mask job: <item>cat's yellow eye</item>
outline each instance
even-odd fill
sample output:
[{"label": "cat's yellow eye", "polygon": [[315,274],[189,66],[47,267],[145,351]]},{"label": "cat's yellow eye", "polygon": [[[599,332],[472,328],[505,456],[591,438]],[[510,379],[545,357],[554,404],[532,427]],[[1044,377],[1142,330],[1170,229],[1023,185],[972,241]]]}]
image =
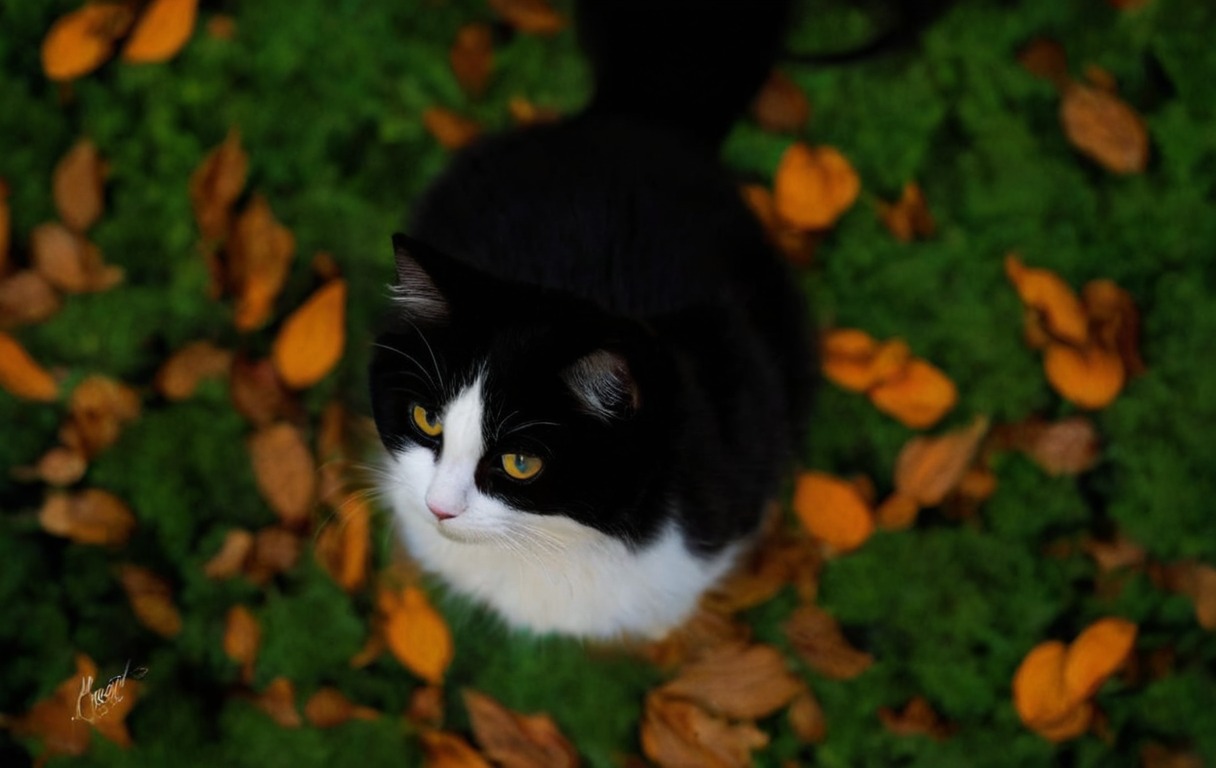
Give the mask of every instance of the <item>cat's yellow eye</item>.
[{"label": "cat's yellow eye", "polygon": [[543,467],[543,461],[538,457],[526,454],[512,453],[502,455],[501,460],[503,469],[509,477],[519,480],[527,480],[536,476]]},{"label": "cat's yellow eye", "polygon": [[415,404],[412,409],[412,418],[415,425],[423,434],[433,437],[440,435],[442,432],[442,424],[437,415],[423,406]]}]

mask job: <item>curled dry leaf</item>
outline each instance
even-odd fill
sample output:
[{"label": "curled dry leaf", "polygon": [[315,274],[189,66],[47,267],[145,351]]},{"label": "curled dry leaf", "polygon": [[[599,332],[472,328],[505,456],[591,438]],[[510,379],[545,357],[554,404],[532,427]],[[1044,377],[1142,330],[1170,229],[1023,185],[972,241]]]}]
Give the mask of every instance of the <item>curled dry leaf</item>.
[{"label": "curled dry leaf", "polygon": [[912,429],[925,429],[935,424],[954,407],[958,397],[955,385],[942,371],[926,361],[917,358],[912,360],[898,373],[879,384],[869,393],[874,406]]},{"label": "curled dry leaf", "polygon": [[774,197],[777,211],[781,218],[796,227],[807,230],[829,229],[853,205],[860,192],[860,180],[848,161],[838,150],[829,146],[813,147],[797,142],[787,148],[780,161],[774,180]]},{"label": "curled dry leaf", "polygon": [[408,586],[400,591],[384,588],[379,591],[378,604],[383,621],[385,640],[390,651],[409,670],[424,680],[436,685],[440,684],[453,656],[454,650],[450,630],[439,613],[432,607],[425,594],[417,587]]},{"label": "curled dry leaf", "polygon": [[346,722],[352,719],[373,720],[379,716],[378,712],[371,708],[356,704],[334,687],[321,687],[309,698],[304,707],[304,717],[312,726],[320,728],[330,728]]},{"label": "curled dry leaf", "polygon": [[707,712],[693,703],[651,692],[646,699],[645,712],[641,727],[641,744],[647,757],[662,768],[743,768],[752,764],[751,752],[767,745],[769,738],[752,723],[732,724]]},{"label": "curled dry leaf", "polygon": [[883,223],[897,240],[906,243],[918,238],[923,239],[931,237],[936,230],[936,224],[918,184],[914,182],[907,182],[904,187],[900,199],[894,203],[879,202],[879,216]]},{"label": "curled dry leaf", "polygon": [[31,246],[34,268],[55,287],[66,293],[98,292],[108,290],[122,282],[124,275],[121,268],[104,263],[100,250],[93,244],[58,223],[45,223],[35,228],[31,236]]},{"label": "curled dry leaf", "polygon": [[1140,316],[1132,295],[1108,279],[1096,279],[1088,282],[1082,289],[1082,301],[1091,323],[1091,329],[1097,343],[1102,347],[1118,354],[1129,377],[1141,375],[1147,369],[1139,353]]},{"label": "curled dry leaf", "polygon": [[466,93],[476,97],[483,93],[489,81],[493,65],[493,33],[488,25],[480,23],[469,23],[459,29],[449,53],[449,61],[457,80]]},{"label": "curled dry leaf", "polygon": [[433,730],[421,732],[420,737],[426,758],[426,768],[490,768],[490,764],[462,738],[449,732]]},{"label": "curled dry leaf", "polygon": [[898,711],[885,707],[880,708],[878,712],[879,719],[888,732],[901,736],[924,735],[939,741],[947,737],[949,730],[927,700],[921,696],[915,696],[905,704],[903,709]]},{"label": "curled dry leaf", "polygon": [[39,512],[39,522],[42,528],[49,533],[70,539],[80,544],[121,545],[127,541],[136,527],[135,517],[127,505],[111,493],[98,489],[87,489],[74,494],[55,493],[48,496]]},{"label": "curled dry leaf", "polygon": [[317,477],[315,462],[301,431],[288,423],[279,423],[260,429],[249,438],[248,446],[258,487],[263,497],[282,522],[289,527],[299,527],[306,523],[315,501]]},{"label": "curled dry leaf", "polygon": [[1101,348],[1092,346],[1078,349],[1061,343],[1050,343],[1045,350],[1043,364],[1048,383],[1064,398],[1075,405],[1090,410],[1101,409],[1112,403],[1121,390],[1125,380],[1125,371],[1118,355]]},{"label": "curled dry leaf", "polygon": [[58,294],[47,279],[33,269],[26,269],[15,273],[6,279],[0,279],[0,326],[34,324],[47,320],[58,312],[62,306],[62,302]]},{"label": "curled dry leaf", "polygon": [[805,472],[797,478],[793,500],[794,511],[811,535],[842,552],[852,551],[865,542],[874,531],[873,515],[856,488],[852,484],[822,472]]},{"label": "curled dry leaf", "polygon": [[442,107],[432,107],[425,110],[422,117],[424,126],[429,133],[446,149],[453,150],[466,146],[474,140],[481,132],[481,127],[476,122],[453,111]]},{"label": "curled dry leaf", "polygon": [[172,354],[161,367],[156,376],[155,387],[167,399],[176,401],[185,400],[192,396],[200,382],[206,379],[222,378],[227,376],[232,367],[233,355],[231,351],[221,349],[208,341],[198,341],[187,345]]},{"label": "curled dry leaf", "polygon": [[522,32],[543,35],[553,35],[565,27],[565,19],[556,12],[546,0],[490,0],[490,6],[507,24]]},{"label": "curled dry leaf", "polygon": [[898,493],[925,507],[938,505],[955,488],[974,459],[981,441],[988,430],[989,421],[986,416],[979,416],[968,426],[951,431],[936,437],[921,436],[909,440],[901,450],[896,462],[894,483]]},{"label": "curled dry leaf", "polygon": [[1014,445],[1024,452],[1047,473],[1054,476],[1079,474],[1088,470],[1096,463],[1100,452],[1100,445],[1097,431],[1090,419],[1084,416],[1073,416],[1054,423],[1044,424],[1031,424],[1020,432],[1021,441]]},{"label": "curled dry leaf", "polygon": [[699,660],[684,667],[678,677],[658,689],[663,694],[692,700],[710,711],[731,719],[759,719],[772,714],[786,705],[802,691],[802,684],[789,670],[782,655],[773,647],[760,644],[751,645],[735,644],[712,650]]},{"label": "curled dry leaf", "polygon": [[101,375],[91,375],[80,382],[72,392],[69,402],[70,419],[61,430],[61,439],[67,446],[81,450],[88,457],[94,457],[117,441],[124,426],[139,416],[141,405],[139,396],[134,390],[122,383]]},{"label": "curled dry leaf", "polygon": [[751,107],[752,116],[762,128],[773,132],[798,133],[804,129],[810,117],[810,104],[803,90],[791,79],[779,70],[773,70],[758,94]]},{"label": "curled dry leaf", "polygon": [[827,378],[843,388],[858,392],[866,392],[879,383],[892,377],[905,366],[911,358],[911,353],[906,343],[898,339],[893,339],[880,343],[867,333],[856,329],[835,329],[826,333],[823,339],[823,372]]},{"label": "curled dry leaf", "polygon": [[798,739],[804,743],[817,744],[822,742],[827,737],[827,725],[826,716],[819,702],[810,690],[805,688],[791,703],[788,713],[790,725]]},{"label": "curled dry leaf", "polygon": [[86,138],[78,141],[58,163],[53,174],[53,196],[57,212],[64,223],[77,232],[82,233],[94,224],[101,215],[104,207],[103,183],[107,170],[93,142]]},{"label": "curled dry leaf", "polygon": [[1148,133],[1143,119],[1127,104],[1116,95],[1106,90],[1071,82],[1064,87],[1060,111],[1060,119],[1067,138],[1075,148],[1110,171],[1121,174],[1142,173],[1147,166],[1149,151]]},{"label": "curled dry leaf", "polygon": [[42,43],[41,56],[43,71],[51,80],[70,80],[91,72],[109,58],[115,41],[125,33],[133,19],[131,8],[124,3],[88,3],[77,10],[60,17],[51,27]]},{"label": "curled dry leaf", "polygon": [[523,715],[513,712],[485,694],[466,689],[462,693],[475,738],[491,761],[507,768],[573,768],[579,764],[577,753],[548,715]]},{"label": "curled dry leaf", "polygon": [[247,684],[253,680],[253,668],[261,643],[261,626],[250,610],[243,605],[233,605],[227,613],[223,643],[224,654],[241,666],[241,680]]},{"label": "curled dry leaf", "polygon": [[295,252],[295,239],[291,232],[275,218],[264,198],[258,194],[250,202],[235,222],[228,245],[229,259],[229,278],[237,297],[234,319],[237,330],[250,331],[262,326],[271,316],[274,303],[282,288]]},{"label": "curled dry leaf", "polygon": [[0,387],[19,398],[45,402],[55,401],[59,395],[59,384],[52,375],[38,364],[13,337],[0,331]]},{"label": "curled dry leaf", "polygon": [[296,706],[294,685],[286,677],[278,677],[271,681],[263,692],[252,699],[253,704],[264,712],[283,728],[299,728],[302,724],[302,719]]},{"label": "curled dry leaf", "polygon": [[210,579],[224,579],[233,577],[242,572],[253,550],[255,539],[253,534],[246,530],[240,529],[232,529],[227,532],[219,550],[203,567],[204,573]]},{"label": "curled dry leaf", "polygon": [[1088,339],[1088,319],[1080,300],[1070,286],[1055,273],[1045,269],[1026,267],[1016,254],[1007,254],[1004,263],[1006,275],[1017,291],[1023,304],[1038,313],[1050,333],[1060,340],[1079,345],[1085,344]]},{"label": "curled dry leaf", "polygon": [[816,606],[805,605],[795,610],[785,625],[785,631],[793,647],[811,668],[825,677],[837,680],[847,680],[859,676],[875,662],[872,656],[853,647],[843,635],[834,617]]},{"label": "curled dry leaf", "polygon": [[777,213],[775,201],[768,189],[758,184],[745,184],[741,189],[744,200],[762,225],[770,242],[795,266],[809,266],[813,261],[816,244],[816,238],[814,234],[801,231],[784,222]]},{"label": "curled dry leaf", "polygon": [[746,625],[735,621],[729,616],[713,608],[702,605],[683,623],[661,639],[645,645],[639,650],[650,662],[660,667],[671,668],[687,663],[693,659],[699,659],[714,651],[727,645],[745,643],[749,640],[750,630]]},{"label": "curled dry leaf", "polygon": [[345,343],[345,312],[347,289],[346,280],[334,280],[322,286],[302,305],[287,318],[273,344],[271,358],[280,377],[287,386],[296,389],[303,389],[320,381],[341,359]]},{"label": "curled dry leaf", "polygon": [[362,587],[367,578],[368,562],[370,551],[370,510],[362,495],[352,494],[338,506],[335,518],[319,533],[315,547],[317,559],[334,580],[346,591],[352,592]]},{"label": "curled dry leaf", "polygon": [[1084,630],[1069,646],[1064,663],[1064,686],[1066,695],[1072,699],[1079,700],[1092,696],[1113,673],[1124,664],[1133,649],[1137,633],[1137,625],[1121,618],[1108,617],[1096,621]]},{"label": "curled dry leaf", "polygon": [[1068,81],[1068,68],[1067,55],[1062,45],[1056,41],[1045,38],[1036,38],[1028,43],[1018,54],[1017,59],[1020,65],[1034,76],[1048,80],[1058,87],[1063,87]]},{"label": "curled dry leaf", "polygon": [[296,564],[299,558],[302,546],[299,536],[294,532],[278,526],[270,526],[255,532],[252,556],[246,566],[246,576],[256,584],[262,585],[278,574],[291,570]]},{"label": "curled dry leaf", "polygon": [[182,622],[180,613],[172,601],[172,590],[167,580],[148,569],[130,564],[119,565],[118,576],[133,611],[140,624],[165,638],[172,638],[181,632]]},{"label": "curled dry leaf", "polygon": [[229,130],[224,142],[210,152],[190,177],[189,192],[197,223],[204,238],[210,240],[218,240],[228,232],[232,208],[244,187],[248,171],[248,157],[241,146],[239,133],[235,128]]},{"label": "curled dry leaf", "polygon": [[270,360],[252,360],[245,358],[237,358],[232,365],[230,384],[230,395],[235,409],[256,426],[263,427],[279,419],[292,419],[299,410],[290,393],[283,384]]},{"label": "curled dry leaf", "polygon": [[76,450],[62,446],[58,446],[50,450],[39,459],[36,468],[37,476],[49,485],[56,486],[69,486],[79,481],[84,475],[87,469],[87,461],[84,455]]},{"label": "curled dry leaf", "polygon": [[126,61],[139,63],[167,61],[177,54],[190,38],[196,22],[198,0],[153,0],[145,8],[123,48],[122,57]]}]

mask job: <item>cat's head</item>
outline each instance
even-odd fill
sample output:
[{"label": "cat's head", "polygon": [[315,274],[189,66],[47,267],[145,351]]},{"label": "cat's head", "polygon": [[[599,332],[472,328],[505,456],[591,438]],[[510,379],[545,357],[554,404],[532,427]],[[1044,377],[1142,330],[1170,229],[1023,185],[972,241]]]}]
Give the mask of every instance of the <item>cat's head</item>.
[{"label": "cat's head", "polygon": [[377,338],[371,369],[373,411],[381,439],[389,453],[389,491],[401,515],[411,516],[410,523],[434,526],[449,540],[516,547],[538,527],[572,534],[592,530],[633,544],[647,539],[660,523],[642,513],[654,507],[659,482],[670,460],[671,374],[669,358],[646,327],[568,296],[492,277],[398,234],[394,239],[397,275],[389,328]]}]

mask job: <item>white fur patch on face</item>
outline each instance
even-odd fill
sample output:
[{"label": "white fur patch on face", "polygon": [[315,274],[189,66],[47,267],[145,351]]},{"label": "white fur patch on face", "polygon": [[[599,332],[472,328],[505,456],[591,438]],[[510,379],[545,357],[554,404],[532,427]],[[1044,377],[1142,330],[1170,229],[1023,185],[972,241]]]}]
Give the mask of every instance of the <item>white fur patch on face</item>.
[{"label": "white fur patch on face", "polygon": [[[386,489],[407,548],[426,570],[439,576],[458,591],[488,605],[512,626],[542,633],[555,632],[604,639],[632,636],[659,637],[691,614],[701,594],[730,568],[740,548],[732,546],[708,560],[689,553],[678,526],[670,523],[649,546],[633,552],[621,541],[564,516],[542,515],[518,510],[477,490],[473,476],[483,451],[481,378],[458,395],[443,411],[444,443],[438,460],[432,451],[418,445],[389,456],[387,469],[392,481]],[[457,513],[439,521],[427,504]]]}]

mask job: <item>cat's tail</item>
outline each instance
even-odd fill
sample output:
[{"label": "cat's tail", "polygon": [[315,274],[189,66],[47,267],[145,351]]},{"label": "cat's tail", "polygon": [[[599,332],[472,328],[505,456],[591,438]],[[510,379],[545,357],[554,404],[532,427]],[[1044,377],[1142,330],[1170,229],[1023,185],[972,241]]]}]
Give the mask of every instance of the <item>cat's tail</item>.
[{"label": "cat's tail", "polygon": [[716,150],[737,117],[746,109],[768,75],[779,49],[792,0],[632,0],[579,0],[577,11],[578,35],[593,70],[594,92],[586,113],[593,116],[624,116],[671,127]]}]

